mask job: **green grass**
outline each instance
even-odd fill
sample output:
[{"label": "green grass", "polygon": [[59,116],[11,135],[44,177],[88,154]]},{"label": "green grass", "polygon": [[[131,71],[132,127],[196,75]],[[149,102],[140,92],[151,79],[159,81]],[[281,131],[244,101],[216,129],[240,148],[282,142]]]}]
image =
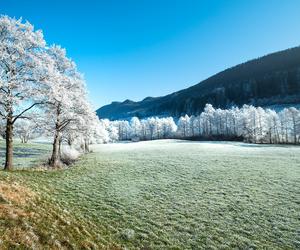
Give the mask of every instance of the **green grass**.
[{"label": "green grass", "polygon": [[[16,171],[12,173],[0,172],[0,179],[17,181],[29,187],[41,196],[40,204],[49,204],[61,211],[66,210],[71,224],[83,224],[80,230],[86,233],[69,232],[69,244],[75,246],[85,239],[92,244],[115,247],[159,249],[300,249],[300,148],[291,146],[263,146],[238,143],[202,143],[166,140],[125,144],[98,145],[94,147],[94,153],[84,156],[74,168],[68,170],[43,172],[31,171]],[[54,229],[59,239],[59,230],[67,230],[62,227]],[[50,227],[52,217],[48,217],[48,222]],[[47,230],[43,229],[45,235]]]}]

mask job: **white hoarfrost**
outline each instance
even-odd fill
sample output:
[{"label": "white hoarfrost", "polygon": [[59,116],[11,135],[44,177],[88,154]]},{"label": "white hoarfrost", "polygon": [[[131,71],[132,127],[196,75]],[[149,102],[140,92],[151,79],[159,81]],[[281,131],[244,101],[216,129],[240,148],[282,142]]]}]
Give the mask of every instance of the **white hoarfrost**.
[{"label": "white hoarfrost", "polygon": [[105,128],[110,132],[110,141],[123,141],[130,140],[137,141],[142,140],[171,139],[173,138],[184,139],[226,140],[241,140],[253,143],[269,143],[273,144],[286,143],[300,144],[300,110],[293,107],[287,108],[277,113],[273,110],[256,107],[249,105],[244,105],[242,108],[234,107],[230,109],[215,109],[212,105],[207,104],[202,113],[196,116],[190,116],[186,115],[179,118],[176,123],[172,117],[163,118],[153,117],[140,120],[137,117],[133,117],[130,122],[124,120],[116,121],[102,120],[101,122],[105,124]]},{"label": "white hoarfrost", "polygon": [[13,149],[13,135],[19,136],[24,143],[39,133],[43,133],[49,136],[53,136],[53,147],[50,165],[55,167],[60,165],[61,145],[65,142],[70,145],[76,140],[80,141],[85,152],[89,150],[89,145],[98,135],[104,141],[108,140],[100,128],[100,122],[88,101],[86,87],[83,77],[77,70],[75,63],[66,56],[66,50],[57,45],[47,46],[41,31],[35,31],[31,23],[1,15],[0,20],[0,125],[1,137],[6,138],[6,158],[5,169],[12,169]]}]

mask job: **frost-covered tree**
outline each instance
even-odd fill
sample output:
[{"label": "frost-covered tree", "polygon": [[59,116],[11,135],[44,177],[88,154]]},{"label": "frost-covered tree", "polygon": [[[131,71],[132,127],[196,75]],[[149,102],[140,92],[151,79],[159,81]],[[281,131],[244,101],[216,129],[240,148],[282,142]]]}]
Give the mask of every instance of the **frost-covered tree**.
[{"label": "frost-covered tree", "polygon": [[5,138],[6,130],[5,132],[6,125],[5,127],[6,123],[5,125],[5,120],[0,117],[0,139],[3,138],[1,139],[5,139]]},{"label": "frost-covered tree", "polygon": [[279,128],[280,124],[279,121],[279,117],[277,113],[273,110],[269,109],[267,109],[265,114],[266,116],[266,123],[265,125],[267,130],[267,140],[270,144],[275,143],[280,143]]},{"label": "frost-covered tree", "polygon": [[290,120],[291,128],[291,132],[293,139],[293,143],[296,144],[299,142],[300,126],[300,111],[293,107],[289,108],[288,107],[288,111]]},{"label": "frost-covered tree", "polygon": [[147,120],[143,119],[142,121],[141,119],[141,127],[140,134],[141,132],[140,139],[145,140],[147,140],[148,128]]},{"label": "frost-covered tree", "polygon": [[190,115],[189,124],[189,136],[191,137],[195,137],[198,131],[197,130],[197,120],[195,116],[193,114],[191,117]]},{"label": "frost-covered tree", "polygon": [[[109,141],[114,142],[118,141],[119,139],[119,131],[117,126],[110,126],[107,130],[109,138]],[[125,132],[125,137],[122,138],[125,138],[121,140],[126,140],[128,139],[126,134]]]},{"label": "frost-covered tree", "polygon": [[73,125],[80,121],[86,115],[86,92],[83,78],[77,71],[76,65],[73,61],[66,57],[66,51],[58,46],[53,46],[48,49],[48,53],[52,60],[54,66],[49,79],[49,96],[46,107],[47,121],[47,128],[49,132],[53,134],[53,146],[52,153],[49,164],[53,167],[57,167],[61,165],[60,158],[60,147],[62,140],[62,135],[65,130],[72,125]]},{"label": "frost-covered tree", "polygon": [[19,119],[15,124],[15,128],[14,133],[17,137],[18,136],[21,141],[21,143],[26,143],[30,140],[38,137],[41,135],[41,131],[38,124],[32,119]]},{"label": "frost-covered tree", "polygon": [[187,115],[180,117],[180,119],[178,121],[178,134],[182,136],[184,138],[186,138],[190,136],[190,127],[189,122],[190,124],[190,117]]},{"label": "frost-covered tree", "polygon": [[232,107],[228,112],[228,123],[230,134],[231,137],[235,137],[233,136],[240,137],[242,134],[242,129],[241,129],[239,117],[240,117],[240,109],[237,107]]},{"label": "frost-covered tree", "polygon": [[[184,139],[189,138],[203,138],[211,140],[215,139],[230,140],[243,140],[247,142],[258,143],[300,143],[300,113],[299,109],[293,108],[288,108],[277,113],[273,110],[269,109],[264,109],[260,107],[255,107],[251,105],[245,105],[241,108],[233,107],[230,109],[215,109],[212,105],[207,104],[204,110],[200,115],[194,116],[190,116],[186,115],[179,118],[176,125],[172,117],[161,118],[155,117],[151,117],[144,119],[132,118],[130,122],[126,121],[113,121],[105,120],[106,128],[107,131],[114,131],[114,133],[109,133],[111,141],[132,139],[133,137],[137,137],[141,140],[149,140],[173,138],[180,138]],[[119,136],[115,136],[116,132]]]},{"label": "frost-covered tree", "polygon": [[169,138],[173,138],[177,130],[177,125],[175,123],[173,118],[172,117],[168,117],[166,118],[161,118],[161,133],[162,137],[160,137],[165,139]]},{"label": "frost-covered tree", "polygon": [[130,120],[131,132],[131,137],[134,138],[134,137],[139,138],[141,135],[141,123],[139,119],[140,118],[134,117]]},{"label": "frost-covered tree", "polygon": [[280,112],[280,116],[282,121],[281,124],[282,128],[281,128],[283,136],[284,137],[286,142],[293,143],[295,144],[299,142],[300,130],[300,111],[293,107],[289,107],[291,108],[286,108]]},{"label": "frost-covered tree", "polygon": [[6,146],[5,169],[10,171],[13,167],[13,129],[15,122],[19,119],[25,118],[28,113],[39,105],[44,102],[45,97],[44,82],[47,77],[48,66],[50,65],[44,52],[45,48],[45,42],[41,31],[35,31],[33,26],[28,22],[22,22],[21,18],[19,20],[5,16],[1,16],[0,19],[0,117],[5,120],[6,126],[5,130]]},{"label": "frost-covered tree", "polygon": [[200,137],[203,132],[201,117],[200,115],[199,115],[195,117],[192,122],[193,129],[195,136]]},{"label": "frost-covered tree", "polygon": [[211,104],[206,104],[205,109],[204,107],[204,111],[203,113],[205,114],[204,118],[205,116],[205,121],[207,125],[207,133],[208,135],[212,135],[213,133],[214,118],[215,110]]},{"label": "frost-covered tree", "polygon": [[78,130],[80,133],[83,140],[83,144],[84,146],[83,148],[86,153],[90,152],[90,150],[89,145],[97,141],[97,138],[102,135],[99,119],[97,116],[95,111],[93,110],[91,105],[87,102],[85,104],[84,112],[79,113],[80,120],[77,124],[78,128]]},{"label": "frost-covered tree", "polygon": [[98,132],[97,133],[97,137],[100,143],[104,143],[115,142],[119,140],[124,140],[121,138],[119,138],[119,133],[120,121],[110,121],[107,119],[101,119],[99,122]]},{"label": "frost-covered tree", "polygon": [[77,118],[72,121],[65,128],[61,133],[62,139],[63,142],[67,143],[69,147],[77,147],[79,144],[84,152],[89,152],[89,145],[97,141],[99,134],[101,134],[99,131],[101,126],[99,119],[96,115],[95,111],[93,111],[91,105],[87,102],[82,102],[82,111],[77,113]]},{"label": "frost-covered tree", "polygon": [[[130,138],[131,132],[131,128],[129,122],[125,120],[120,120],[122,121],[115,121],[114,123],[114,127],[110,128],[110,135],[111,139],[112,137],[116,138],[116,137],[120,140],[129,140]],[[118,132],[118,135],[115,135],[115,132]]]},{"label": "frost-covered tree", "polygon": [[288,143],[290,138],[290,133],[289,118],[288,109],[284,109],[279,113],[280,125],[280,132],[281,142],[284,143]]},{"label": "frost-covered tree", "polygon": [[[102,143],[106,143],[110,142],[110,136],[108,131],[104,125],[102,121],[103,120],[99,120],[99,125],[97,129],[97,133],[96,142],[102,144]],[[117,136],[117,131],[116,134]],[[118,139],[117,137],[116,140]]]}]

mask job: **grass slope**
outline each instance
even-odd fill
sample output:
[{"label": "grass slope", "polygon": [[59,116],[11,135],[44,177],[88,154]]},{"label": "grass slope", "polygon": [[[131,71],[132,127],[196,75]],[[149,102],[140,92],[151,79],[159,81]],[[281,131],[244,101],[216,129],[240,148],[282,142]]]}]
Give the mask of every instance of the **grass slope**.
[{"label": "grass slope", "polygon": [[[300,249],[299,223],[300,197],[300,148],[289,146],[262,146],[237,143],[202,143],[167,140],[126,144],[101,145],[94,147],[94,153],[83,157],[76,167],[65,171],[42,172],[18,171],[11,173],[0,172],[0,180],[4,183],[15,182],[30,189],[39,199],[33,198],[35,205],[26,205],[25,211],[37,213],[44,217],[42,221],[30,220],[36,236],[38,246],[56,244],[70,248],[115,248],[119,247],[153,249],[267,249]],[[0,235],[4,245],[13,244]],[[0,224],[1,233],[5,225]],[[38,211],[41,205],[42,212]]]}]

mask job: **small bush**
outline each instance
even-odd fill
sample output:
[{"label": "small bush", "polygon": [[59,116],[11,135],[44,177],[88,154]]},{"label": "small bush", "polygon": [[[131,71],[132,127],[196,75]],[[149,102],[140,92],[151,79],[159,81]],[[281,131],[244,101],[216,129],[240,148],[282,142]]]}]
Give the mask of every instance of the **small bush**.
[{"label": "small bush", "polygon": [[62,163],[67,164],[65,165],[70,165],[76,161],[80,156],[80,153],[75,149],[69,146],[64,146],[61,151],[61,159]]}]

